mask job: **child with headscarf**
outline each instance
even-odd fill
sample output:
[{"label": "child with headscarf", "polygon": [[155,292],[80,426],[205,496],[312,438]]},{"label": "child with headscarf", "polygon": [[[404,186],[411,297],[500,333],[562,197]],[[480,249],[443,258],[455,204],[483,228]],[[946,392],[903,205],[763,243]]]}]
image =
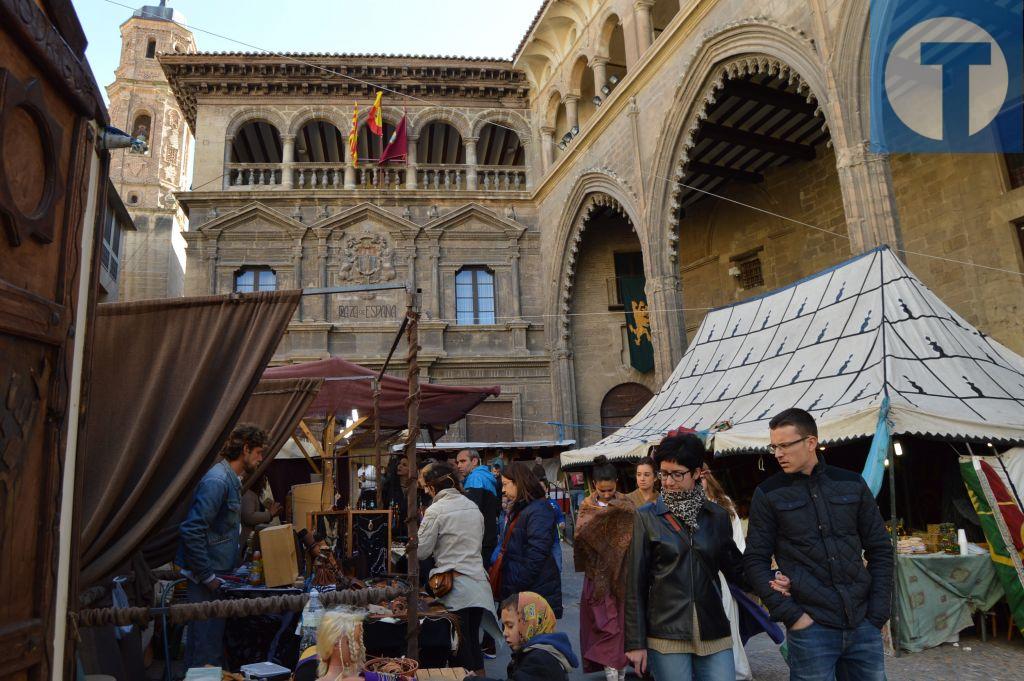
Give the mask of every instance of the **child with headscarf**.
[{"label": "child with headscarf", "polygon": [[[556,620],[555,613],[543,597],[533,592],[522,592],[508,597],[501,603],[501,617],[505,639],[513,652],[507,671],[507,681],[534,681],[541,678],[547,681],[564,681],[568,679],[568,672],[577,666],[578,662],[566,633],[555,632]],[[463,680],[490,681],[501,680],[469,676]]]}]

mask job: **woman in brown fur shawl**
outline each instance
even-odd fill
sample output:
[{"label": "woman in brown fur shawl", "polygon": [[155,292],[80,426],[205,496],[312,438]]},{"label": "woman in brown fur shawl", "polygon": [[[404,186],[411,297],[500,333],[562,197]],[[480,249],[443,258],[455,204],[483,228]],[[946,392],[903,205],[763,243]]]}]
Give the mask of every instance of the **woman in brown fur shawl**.
[{"label": "woman in brown fur shawl", "polygon": [[634,505],[616,489],[617,474],[615,468],[599,457],[594,473],[595,491],[581,503],[574,538],[574,557],[576,570],[585,573],[580,609],[580,642],[584,668],[586,673],[604,670],[608,681],[623,681],[628,660],[624,652],[624,602],[625,560],[632,537]]}]

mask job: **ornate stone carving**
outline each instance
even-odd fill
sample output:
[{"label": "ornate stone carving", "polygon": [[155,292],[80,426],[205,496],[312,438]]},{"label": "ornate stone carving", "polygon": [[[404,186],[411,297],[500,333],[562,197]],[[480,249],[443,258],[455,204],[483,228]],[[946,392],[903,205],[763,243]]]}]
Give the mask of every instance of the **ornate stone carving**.
[{"label": "ornate stone carving", "polygon": [[368,234],[350,238],[346,242],[342,265],[339,274],[341,280],[372,284],[393,280],[396,276],[394,251],[383,235]]}]

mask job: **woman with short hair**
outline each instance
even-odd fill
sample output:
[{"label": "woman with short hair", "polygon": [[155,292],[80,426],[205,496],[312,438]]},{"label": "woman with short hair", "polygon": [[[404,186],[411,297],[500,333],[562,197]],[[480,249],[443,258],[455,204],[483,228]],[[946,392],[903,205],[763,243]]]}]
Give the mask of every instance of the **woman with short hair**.
[{"label": "woman with short hair", "polygon": [[742,556],[734,543],[728,512],[707,499],[701,482],[706,452],[702,440],[690,433],[666,438],[658,446],[654,457],[663,489],[658,500],[637,510],[627,565],[625,653],[640,674],[649,667],[656,681],[734,681],[735,675],[730,624],[723,607],[718,584],[719,570],[742,589],[748,584],[742,570]]}]

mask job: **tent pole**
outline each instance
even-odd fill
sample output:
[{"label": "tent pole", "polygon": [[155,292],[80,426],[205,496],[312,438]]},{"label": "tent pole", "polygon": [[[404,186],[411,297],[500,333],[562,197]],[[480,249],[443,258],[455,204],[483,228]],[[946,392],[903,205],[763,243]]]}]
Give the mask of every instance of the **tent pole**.
[{"label": "tent pole", "polygon": [[382,509],[382,482],[383,480],[381,472],[382,456],[380,442],[380,415],[379,406],[381,393],[379,379],[374,378],[372,382],[373,396],[372,409],[374,448],[375,488],[376,501],[375,505],[378,510]]},{"label": "tent pole", "polygon": [[896,460],[893,442],[891,438],[888,449],[889,464],[888,471],[890,502],[890,524],[893,558],[893,575],[892,604],[890,622],[890,633],[893,640],[894,656],[899,657],[901,653],[899,641],[900,619],[898,606],[899,602],[898,558],[899,560],[896,500],[895,467]]},{"label": "tent pole", "polygon": [[406,548],[409,586],[407,614],[407,656],[415,660],[419,659],[418,639],[419,633],[418,599],[419,589],[418,538],[418,470],[416,452],[416,443],[419,433],[419,414],[420,398],[418,352],[420,348],[418,341],[418,324],[420,313],[420,294],[410,290],[407,294],[406,318],[408,322],[406,330],[408,347],[407,364],[408,395],[407,402],[407,433],[404,452],[408,462],[407,520],[408,542]]}]

